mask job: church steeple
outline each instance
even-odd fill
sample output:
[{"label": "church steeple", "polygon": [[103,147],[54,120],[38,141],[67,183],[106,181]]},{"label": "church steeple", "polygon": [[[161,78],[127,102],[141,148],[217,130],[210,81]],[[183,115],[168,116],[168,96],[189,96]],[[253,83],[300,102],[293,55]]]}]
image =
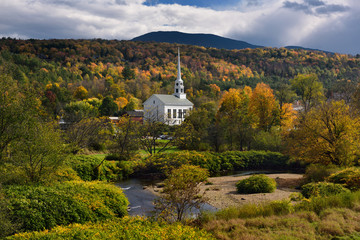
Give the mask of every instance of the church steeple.
[{"label": "church steeple", "polygon": [[181,72],[180,55],[180,51],[178,47],[178,60],[177,79],[175,81],[174,95],[179,98],[182,99],[186,99],[186,95],[184,91],[183,79],[182,81],[181,76]]}]

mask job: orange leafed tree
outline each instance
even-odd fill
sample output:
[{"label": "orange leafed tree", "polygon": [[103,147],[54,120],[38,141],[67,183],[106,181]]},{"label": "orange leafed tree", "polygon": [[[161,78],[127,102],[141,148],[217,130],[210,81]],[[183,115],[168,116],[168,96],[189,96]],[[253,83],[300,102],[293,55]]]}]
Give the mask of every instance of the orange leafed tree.
[{"label": "orange leafed tree", "polygon": [[294,124],[296,119],[296,112],[293,108],[292,104],[290,103],[284,103],[281,108],[280,111],[280,123],[282,128],[282,132],[286,134],[287,132],[288,134],[290,130],[294,128]]},{"label": "orange leafed tree", "polygon": [[275,99],[272,89],[267,84],[263,83],[258,83],[256,87],[253,91],[250,100],[250,112],[255,116],[256,120],[256,124],[259,129],[265,130],[269,130],[272,124],[274,124],[276,111],[278,108],[278,104]]},{"label": "orange leafed tree", "polygon": [[128,100],[126,98],[122,97],[118,97],[115,101],[115,102],[118,106],[119,109],[123,109],[128,103]]}]

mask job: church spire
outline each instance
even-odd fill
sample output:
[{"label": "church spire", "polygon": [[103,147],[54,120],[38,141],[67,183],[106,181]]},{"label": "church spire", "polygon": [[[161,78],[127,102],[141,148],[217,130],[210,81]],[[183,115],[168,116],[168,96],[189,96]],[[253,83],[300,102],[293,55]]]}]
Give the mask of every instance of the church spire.
[{"label": "church spire", "polygon": [[178,64],[177,75],[177,79],[180,80],[181,78],[181,70],[180,55],[180,51],[178,46]]},{"label": "church spire", "polygon": [[173,95],[181,99],[186,99],[186,95],[184,91],[183,79],[182,81],[181,76],[181,70],[180,55],[180,51],[178,47],[178,59],[177,80],[176,78],[175,83],[174,93]]}]

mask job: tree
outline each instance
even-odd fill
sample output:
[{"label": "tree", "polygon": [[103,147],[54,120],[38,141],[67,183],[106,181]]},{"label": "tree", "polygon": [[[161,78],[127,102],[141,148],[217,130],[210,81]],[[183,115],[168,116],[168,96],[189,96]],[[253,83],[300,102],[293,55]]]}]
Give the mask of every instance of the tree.
[{"label": "tree", "polygon": [[[250,142],[252,129],[251,125],[252,121],[252,116],[249,111],[249,105],[250,97],[252,93],[251,88],[247,87],[243,89],[229,89],[229,91],[224,93],[223,97],[220,101],[220,106],[218,111],[216,115],[216,124],[222,133],[224,138],[228,144],[228,150],[239,150],[241,151],[248,147]],[[215,131],[215,133],[219,133],[219,131]]]},{"label": "tree", "polygon": [[123,68],[122,72],[123,78],[126,80],[134,79],[135,77],[135,71],[127,65]]},{"label": "tree", "polygon": [[[28,96],[24,94],[22,90],[18,87],[16,82],[11,77],[7,75],[2,73],[0,68],[0,165],[4,160],[5,156],[4,155],[5,150],[11,143],[20,138],[23,134],[23,129],[26,122],[31,121],[31,117],[36,109],[39,111],[38,107],[37,99],[33,96]],[[28,93],[32,90],[28,89]]]},{"label": "tree", "polygon": [[74,97],[77,99],[83,100],[87,98],[88,94],[88,92],[85,87],[81,86],[80,86],[78,87],[77,87],[74,93]]},{"label": "tree", "polygon": [[119,156],[119,158],[123,160],[127,160],[131,158],[139,148],[139,139],[137,133],[139,127],[139,123],[133,120],[128,116],[123,116],[120,120],[116,125],[115,129],[115,133],[112,140],[112,143],[109,148],[111,152]]},{"label": "tree", "polygon": [[320,105],[309,110],[306,118],[299,122],[295,129],[292,130],[287,139],[289,148],[289,153],[295,157],[299,157],[308,162],[320,163],[325,165],[332,164],[343,166],[352,165],[357,157],[360,153],[360,146],[359,142],[360,134],[358,130],[359,128],[359,118],[351,115],[349,108],[343,101],[333,101],[329,102],[325,102]]},{"label": "tree", "polygon": [[69,127],[65,132],[65,137],[68,143],[72,144],[72,152],[76,152],[80,149],[89,148],[94,148],[99,151],[100,146],[109,138],[110,132],[110,123],[104,118],[84,118],[78,122],[73,123]]},{"label": "tree", "polygon": [[139,126],[137,134],[140,145],[145,151],[151,155],[156,153],[159,152],[163,151],[173,143],[173,139],[169,140],[161,147],[157,149],[157,138],[165,132],[168,127],[167,125],[154,119],[150,119],[148,120],[143,122],[143,124]]},{"label": "tree", "polygon": [[62,163],[65,159],[66,150],[61,138],[60,132],[54,128],[54,124],[38,121],[27,125],[24,130],[23,135],[19,140],[14,143],[11,154],[11,161],[13,165],[18,167],[23,171],[29,182],[40,182],[50,177]]},{"label": "tree", "polygon": [[307,113],[310,109],[310,108],[314,106],[318,103],[321,102],[324,96],[323,93],[323,85],[322,83],[318,81],[318,78],[316,74],[308,74],[306,75],[302,74],[298,74],[294,79],[290,80],[292,88],[294,89],[298,96],[300,96],[302,104],[303,104],[304,108],[304,112]]},{"label": "tree", "polygon": [[283,104],[291,102],[295,99],[296,95],[293,90],[292,90],[290,85],[284,83],[280,83],[275,89],[277,89],[275,92],[275,94],[279,102],[280,108],[282,108]]},{"label": "tree", "polygon": [[115,101],[115,102],[118,106],[119,111],[120,110],[124,109],[127,104],[128,104],[128,100],[126,98],[122,97],[118,97]]},{"label": "tree", "polygon": [[288,134],[290,130],[294,128],[295,121],[297,117],[296,112],[293,108],[292,104],[288,103],[284,103],[281,108],[280,111],[280,124],[282,131],[283,135],[284,135]]},{"label": "tree", "polygon": [[210,141],[209,129],[214,125],[215,121],[215,103],[209,103],[201,105],[199,108],[192,110],[181,125],[177,126],[175,137],[176,135],[175,143],[178,147],[182,149],[197,150],[208,150],[210,147],[211,139]]},{"label": "tree", "polygon": [[111,97],[108,96],[104,98],[100,107],[99,108],[100,114],[103,116],[111,116],[115,114],[118,110],[118,107],[116,103],[115,103]]},{"label": "tree", "polygon": [[79,101],[75,102],[71,102],[65,106],[64,111],[64,117],[65,121],[69,122],[74,123],[81,121],[83,119],[94,117],[97,117],[99,113],[98,109],[88,102],[86,101]]},{"label": "tree", "polygon": [[278,114],[279,109],[272,90],[267,84],[262,83],[258,83],[251,96],[250,100],[249,111],[255,116],[257,128],[266,131],[270,130],[271,126],[276,125]]},{"label": "tree", "polygon": [[199,185],[204,182],[205,182],[208,176],[208,171],[197,166],[184,165],[179,168],[174,170],[170,173],[168,178],[164,182],[164,186],[162,194],[160,198],[155,201],[155,208],[159,218],[169,221],[184,221],[187,215],[190,214],[193,209],[199,209],[204,202],[205,202],[205,198],[200,194],[200,190]]}]

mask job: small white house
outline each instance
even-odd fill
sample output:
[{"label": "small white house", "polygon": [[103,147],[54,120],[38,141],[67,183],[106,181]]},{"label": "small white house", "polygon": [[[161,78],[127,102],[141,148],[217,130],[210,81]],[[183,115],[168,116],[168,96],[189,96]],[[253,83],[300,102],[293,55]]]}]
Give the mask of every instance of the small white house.
[{"label": "small white house", "polygon": [[183,81],[181,78],[180,55],[179,49],[178,52],[178,71],[177,78],[175,81],[174,94],[170,95],[162,94],[154,94],[148,99],[144,103],[144,121],[159,121],[165,123],[169,125],[177,125],[181,124],[185,117],[193,108],[193,103],[186,99],[186,94],[184,91],[184,86]]}]

